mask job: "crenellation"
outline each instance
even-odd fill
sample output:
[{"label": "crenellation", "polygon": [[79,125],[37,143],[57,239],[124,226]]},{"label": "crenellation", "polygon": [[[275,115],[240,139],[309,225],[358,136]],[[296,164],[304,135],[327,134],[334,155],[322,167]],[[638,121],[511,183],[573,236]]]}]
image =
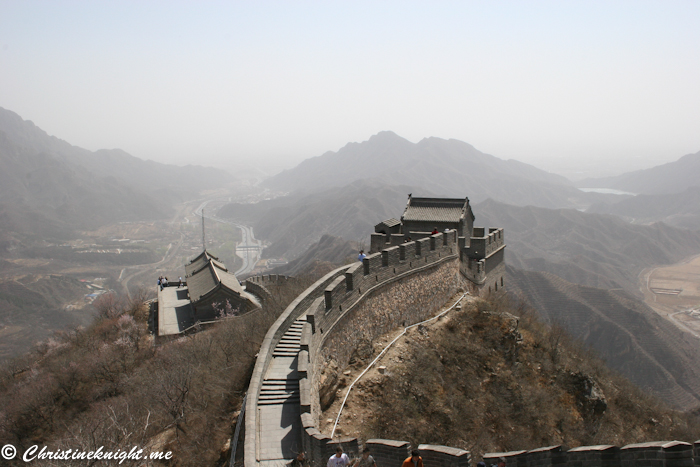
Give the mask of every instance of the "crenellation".
[{"label": "crenellation", "polygon": [[420,239],[416,241],[416,256],[423,257],[428,255],[430,251],[430,237],[426,237]]},{"label": "crenellation", "polygon": [[325,304],[326,310],[329,310],[341,302],[341,298],[347,293],[347,288],[345,284],[345,275],[336,278],[325,290],[324,297],[325,295]]},{"label": "crenellation", "polygon": [[437,445],[421,444],[418,449],[425,465],[440,467],[469,467],[471,462],[471,453],[468,451],[451,447]]},{"label": "crenellation", "polygon": [[400,466],[409,455],[410,443],[406,441],[401,441],[378,439],[370,439],[365,442],[365,446],[369,448],[378,466]]},{"label": "crenellation", "polygon": [[364,261],[362,262],[358,262],[352,265],[345,273],[347,290],[349,291],[354,290],[358,287],[361,282],[364,275]]},{"label": "crenellation", "polygon": [[382,256],[382,267],[392,267],[399,264],[400,258],[400,250],[399,246],[394,246],[386,249],[381,252]]},{"label": "crenellation", "polygon": [[516,451],[487,453],[483,454],[483,459],[487,464],[489,466],[493,464],[497,464],[500,457],[504,458],[506,462],[506,467],[528,467],[527,456],[528,451],[524,450],[520,450]]},{"label": "crenellation", "polygon": [[377,252],[372,254],[365,257],[363,261],[364,267],[364,275],[368,275],[374,273],[381,265],[382,259],[381,252]]},{"label": "crenellation", "polygon": [[620,448],[612,445],[596,445],[592,446],[583,446],[571,449],[567,453],[567,467],[620,467]]},{"label": "crenellation", "polygon": [[418,254],[416,251],[417,245],[415,241],[411,241],[399,246],[400,250],[403,249],[404,253],[403,260],[406,261],[410,260],[416,257]]},{"label": "crenellation", "polygon": [[299,377],[300,405],[300,413],[311,413],[311,397],[310,382],[307,376]]},{"label": "crenellation", "polygon": [[564,465],[567,461],[567,454],[566,449],[559,445],[544,447],[529,451],[526,456],[526,459],[528,467],[551,467]]}]

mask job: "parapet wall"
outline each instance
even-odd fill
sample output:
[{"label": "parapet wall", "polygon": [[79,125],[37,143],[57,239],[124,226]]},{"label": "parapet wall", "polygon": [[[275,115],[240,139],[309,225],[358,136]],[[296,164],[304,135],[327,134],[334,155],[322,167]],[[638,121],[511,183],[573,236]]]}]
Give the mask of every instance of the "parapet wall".
[{"label": "parapet wall", "polygon": [[[353,312],[357,306],[373,299],[373,304],[365,309],[376,310],[379,305],[386,315],[366,318],[385,327],[400,325],[418,312],[428,314],[436,307],[442,305],[449,295],[438,294],[438,287],[416,285],[426,281],[433,274],[442,274],[440,281],[448,284],[444,289],[445,293],[454,292],[461,282],[458,270],[457,235],[454,230],[412,242],[404,243],[367,257],[363,262],[341,267],[324,276],[292,302],[268,331],[260,349],[249,387],[246,408],[245,466],[252,467],[258,466],[257,452],[258,436],[257,404],[264,376],[272,358],[272,353],[284,333],[297,318],[307,315],[307,324],[303,327],[298,362],[302,432],[302,443],[313,463],[323,466],[335,447],[329,437],[321,434],[316,428],[316,418],[310,417],[312,408],[318,413],[318,390],[314,377],[320,364],[323,346],[329,336],[336,335],[334,330],[346,329],[351,318],[343,320],[347,313]],[[392,284],[409,284],[412,276],[416,275],[411,297],[426,297],[421,301],[407,304],[403,312],[395,313],[397,299],[393,297],[382,302],[383,289]],[[349,338],[335,344],[339,359],[346,362],[354,349],[355,341]],[[253,290],[257,286],[264,287],[265,279],[254,278],[245,283]],[[345,448],[357,446],[357,439],[340,440]],[[413,300],[406,294],[407,300]],[[444,281],[443,276],[450,280]]]},{"label": "parapet wall", "polygon": [[488,465],[496,464],[501,456],[506,460],[506,467],[552,467],[556,466],[567,467],[691,467],[700,463],[700,459],[697,455],[700,441],[693,444],[679,441],[662,441],[627,445],[621,448],[610,445],[582,446],[568,450],[561,445],[545,447],[528,451],[517,451],[498,453],[488,453],[483,456],[484,462]]},{"label": "parapet wall", "polygon": [[[364,342],[371,343],[379,336],[399,327],[416,323],[434,314],[464,283],[460,276],[456,231],[452,230],[415,241],[393,246],[365,258],[363,262],[351,265],[344,274],[333,279],[325,289],[323,297],[315,300],[307,312],[307,323],[302,331],[301,351],[299,355],[299,367],[307,370],[300,373],[300,395],[303,429],[301,442],[313,465],[323,465],[333,452],[330,447],[333,443],[329,436],[320,433],[316,427],[321,411],[319,394],[321,383],[321,374],[332,360],[342,372],[360,344]],[[354,450],[358,441],[353,438],[344,441],[344,450]]]},{"label": "parapet wall", "polygon": [[[307,289],[292,302],[269,329],[261,345],[248,389],[246,405],[244,453],[245,467],[258,467],[257,455],[258,433],[257,405],[264,376],[272,358],[273,350],[280,341],[282,336],[294,321],[303,315],[314,300],[323,295],[323,292],[330,282],[344,273],[350,266],[343,266],[327,274]],[[264,283],[264,278],[259,281]],[[255,280],[250,283],[257,283]]]},{"label": "parapet wall", "polygon": [[489,228],[487,234],[485,228],[474,228],[473,233],[470,239],[470,246],[465,248],[467,255],[471,258],[481,259],[486,258],[504,246],[505,244],[504,232],[502,228]]},{"label": "parapet wall", "polygon": [[272,295],[267,287],[268,284],[277,283],[288,280],[288,277],[283,275],[260,275],[258,276],[252,276],[246,279],[245,284],[246,290],[261,298],[264,302],[272,299]]}]

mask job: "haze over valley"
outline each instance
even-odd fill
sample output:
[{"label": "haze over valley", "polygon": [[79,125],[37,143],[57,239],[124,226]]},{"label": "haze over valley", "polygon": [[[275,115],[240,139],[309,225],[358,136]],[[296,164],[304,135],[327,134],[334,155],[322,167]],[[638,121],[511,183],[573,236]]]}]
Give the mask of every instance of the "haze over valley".
[{"label": "haze over valley", "polygon": [[[571,181],[527,164],[483,154],[467,143],[428,137],[416,145],[389,131],[308,160],[255,186],[219,170],[196,166],[180,167],[139,160],[119,150],[89,152],[49,135],[10,111],[2,109],[0,123],[3,164],[2,282],[3,350],[5,358],[29,348],[32,342],[48,336],[52,330],[90,322],[91,302],[107,291],[151,294],[155,276],[181,277],[180,266],[202,249],[201,210],[205,210],[208,246],[236,271],[244,264],[243,250],[235,251],[243,233],[238,226],[247,226],[263,243],[262,260],[250,265],[253,271],[300,275],[326,270],[352,260],[358,249],[367,249],[369,235],[378,221],[400,215],[409,192],[417,196],[469,197],[477,214],[476,224],[505,228],[511,292],[538,308],[546,320],[555,320],[598,350],[611,365],[673,404],[687,409],[700,404],[700,365],[695,364],[696,339],[645,306],[639,276],[647,268],[673,264],[700,253],[700,232],[692,228],[697,220],[693,192],[700,187],[673,182],[700,158],[700,153],[682,157],[678,162],[621,177],[628,184],[590,180],[581,183],[594,187],[636,189],[629,181],[652,172],[664,192],[632,196],[579,191]],[[619,305],[647,324],[637,326],[653,334],[628,345],[630,319],[616,320],[611,315]],[[638,353],[652,356],[649,363],[641,363]],[[640,217],[637,200],[644,204],[645,217]],[[674,341],[673,350],[657,343]],[[677,197],[686,202],[668,204]],[[591,296],[606,296],[604,302]]]}]

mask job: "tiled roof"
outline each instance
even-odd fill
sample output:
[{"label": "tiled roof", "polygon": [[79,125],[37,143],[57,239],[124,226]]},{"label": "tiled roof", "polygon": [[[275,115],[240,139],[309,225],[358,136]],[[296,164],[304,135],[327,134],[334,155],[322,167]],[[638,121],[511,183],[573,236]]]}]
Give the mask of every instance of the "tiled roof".
[{"label": "tiled roof", "polygon": [[400,221],[394,218],[390,218],[381,222],[380,224],[384,224],[388,227],[393,227],[400,224]]},{"label": "tiled roof", "polygon": [[447,222],[459,222],[461,217],[464,215],[468,203],[468,199],[429,198],[410,198],[409,202],[402,217],[402,221],[424,221]]},{"label": "tiled roof", "polygon": [[229,272],[223,264],[218,261],[206,251],[185,267],[187,274],[187,284],[192,302],[196,302],[203,296],[207,294],[217,287],[220,283],[225,287],[239,294],[243,293],[243,289],[235,275]]},{"label": "tiled roof", "polygon": [[201,254],[191,261],[189,264],[185,265],[186,275],[190,276],[198,271],[204,267],[210,262],[214,262],[218,265],[220,269],[227,270],[224,264],[217,260],[219,259],[205,250]]}]

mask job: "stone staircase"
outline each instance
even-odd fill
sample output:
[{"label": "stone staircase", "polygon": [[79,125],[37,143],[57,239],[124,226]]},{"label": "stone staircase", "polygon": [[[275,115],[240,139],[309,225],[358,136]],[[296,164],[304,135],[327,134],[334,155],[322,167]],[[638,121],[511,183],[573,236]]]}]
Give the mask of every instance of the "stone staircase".
[{"label": "stone staircase", "polygon": [[[298,404],[300,401],[298,376],[295,370],[284,378],[279,377],[283,375],[277,374],[274,370],[275,364],[273,360],[272,366],[272,370],[265,379],[262,384],[258,401],[258,406],[267,405],[279,405],[289,403],[294,403]],[[306,317],[302,317],[294,322],[285,333],[276,347],[273,352],[273,357],[281,363],[285,360],[289,359],[296,359],[300,350],[300,344],[302,328],[306,321]],[[289,368],[289,363],[284,361],[283,368]],[[296,368],[296,362],[293,362],[294,368]]]},{"label": "stone staircase", "polygon": [[273,351],[273,357],[296,357],[300,349],[300,343],[302,331],[302,328],[306,320],[305,316],[294,321],[282,337],[280,341]]}]

